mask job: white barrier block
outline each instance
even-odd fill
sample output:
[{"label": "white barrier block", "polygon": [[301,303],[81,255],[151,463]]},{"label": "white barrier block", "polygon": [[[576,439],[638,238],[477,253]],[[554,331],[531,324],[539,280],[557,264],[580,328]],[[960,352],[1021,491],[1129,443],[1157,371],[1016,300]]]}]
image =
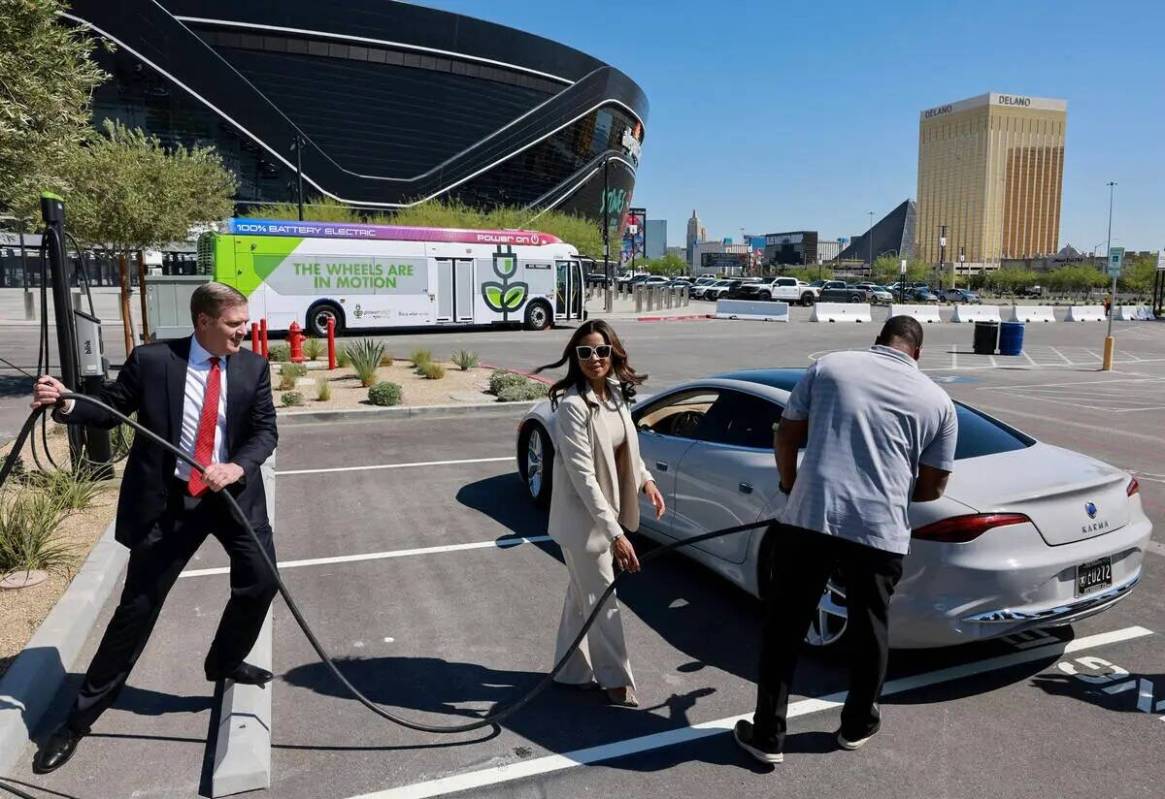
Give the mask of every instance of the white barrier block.
[{"label": "white barrier block", "polygon": [[1138,320],[1145,321],[1153,321],[1156,319],[1151,306],[1138,306]]},{"label": "white barrier block", "polygon": [[909,316],[921,323],[939,323],[942,321],[939,310],[938,305],[909,305],[891,304],[890,309],[890,317],[902,315]]},{"label": "white barrier block", "polygon": [[815,303],[810,322],[872,322],[871,305],[859,303]]},{"label": "white barrier block", "polygon": [[968,322],[1001,322],[1000,307],[996,305],[980,305],[956,304],[952,321],[957,323]]},{"label": "white barrier block", "polygon": [[717,300],[715,319],[734,319],[789,322],[789,304],[784,302],[732,300]]},{"label": "white barrier block", "polygon": [[1052,322],[1056,321],[1052,306],[1030,306],[1012,305],[1009,321],[1022,322]]},{"label": "white barrier block", "polygon": [[1067,321],[1105,321],[1106,317],[1103,306],[1069,306]]},{"label": "white barrier block", "polygon": [[1116,306],[1113,311],[1115,321],[1139,321],[1138,313],[1140,309],[1136,306]]}]

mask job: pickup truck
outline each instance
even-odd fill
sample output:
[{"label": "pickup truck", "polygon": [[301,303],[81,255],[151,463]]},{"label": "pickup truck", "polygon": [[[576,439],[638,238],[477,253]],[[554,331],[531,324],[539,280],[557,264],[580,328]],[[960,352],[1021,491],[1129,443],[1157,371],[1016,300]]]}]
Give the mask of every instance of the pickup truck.
[{"label": "pickup truck", "polygon": [[818,302],[843,303],[865,303],[869,302],[869,298],[867,290],[842,284],[842,287],[827,287],[822,290],[818,298]]},{"label": "pickup truck", "polygon": [[814,304],[820,290],[804,282],[792,277],[779,277],[773,279],[757,283],[742,285],[737,291],[737,298],[745,300],[759,300],[764,301],[773,300],[799,304],[806,306]]}]

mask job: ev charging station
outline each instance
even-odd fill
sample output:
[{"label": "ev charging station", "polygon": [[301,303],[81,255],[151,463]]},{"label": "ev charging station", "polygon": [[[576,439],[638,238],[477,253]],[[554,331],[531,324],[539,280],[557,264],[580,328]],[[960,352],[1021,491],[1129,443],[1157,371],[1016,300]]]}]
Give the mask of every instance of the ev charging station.
[{"label": "ev charging station", "polygon": [[[108,361],[104,356],[100,319],[93,314],[73,308],[70,299],[71,275],[65,248],[65,211],[62,197],[46,192],[41,195],[41,211],[45,226],[44,238],[56,324],[61,380],[70,391],[97,394],[108,375]],[[77,467],[84,458],[94,479],[109,479],[113,476],[110,433],[102,428],[88,427],[82,431],[70,426],[68,430],[72,466]],[[87,277],[82,273],[78,282],[87,295],[89,289]],[[47,319],[47,308],[41,308],[42,319]],[[47,339],[44,343],[47,359]]]}]

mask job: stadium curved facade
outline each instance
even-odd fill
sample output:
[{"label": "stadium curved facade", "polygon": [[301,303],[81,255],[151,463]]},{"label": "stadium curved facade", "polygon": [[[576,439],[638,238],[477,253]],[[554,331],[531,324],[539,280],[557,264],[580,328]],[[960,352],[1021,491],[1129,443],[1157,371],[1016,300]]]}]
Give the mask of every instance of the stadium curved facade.
[{"label": "stadium curved facade", "polygon": [[[459,200],[475,206],[518,205],[534,210],[557,208],[599,219],[607,200],[614,220],[623,217],[630,203],[648,106],[643,91],[622,72],[576,50],[530,34],[456,14],[386,0],[119,0],[73,0],[66,17],[114,43],[114,53],[98,48],[93,55],[111,77],[94,95],[94,122],[110,117],[157,135],[164,143],[213,144],[239,179],[238,203],[242,208],[297,199],[297,168],[301,168],[306,196],[324,196],[361,207],[389,210],[436,198]],[[607,198],[603,196],[604,163],[607,168]]]}]

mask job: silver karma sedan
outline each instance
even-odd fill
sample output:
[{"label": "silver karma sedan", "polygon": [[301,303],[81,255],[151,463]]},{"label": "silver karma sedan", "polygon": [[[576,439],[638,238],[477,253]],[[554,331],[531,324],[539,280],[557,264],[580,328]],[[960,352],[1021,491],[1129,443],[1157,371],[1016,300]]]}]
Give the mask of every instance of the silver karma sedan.
[{"label": "silver karma sedan", "polygon": [[[1040,442],[971,407],[956,402],[959,425],[956,468],[941,500],[911,505],[912,547],[891,605],[891,645],[898,648],[940,647],[1011,634],[1034,628],[1060,626],[1100,613],[1126,597],[1140,579],[1143,555],[1153,527],[1143,510],[1137,482],[1131,475],[1088,456]],[[667,503],[667,513],[657,522],[644,497],[642,535],[664,543],[777,515],[786,497],[778,491],[771,430],[803,369],[742,370],[688,383],[639,401],[633,411],[643,457]],[[765,595],[768,548],[781,545],[775,529],[757,529],[678,550],[756,596]],[[547,505],[552,490],[553,414],[546,400],[527,413],[517,429],[518,468],[534,502]],[[845,586],[835,577],[829,584],[807,638],[810,645],[826,646],[841,640],[846,628]]]}]

